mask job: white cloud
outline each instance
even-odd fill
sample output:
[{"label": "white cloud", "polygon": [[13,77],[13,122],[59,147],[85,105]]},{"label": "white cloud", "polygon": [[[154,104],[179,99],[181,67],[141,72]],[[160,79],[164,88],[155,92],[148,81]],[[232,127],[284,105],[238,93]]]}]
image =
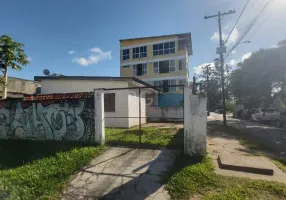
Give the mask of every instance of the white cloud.
[{"label": "white cloud", "polygon": [[239,36],[239,32],[238,32],[237,28],[234,28],[234,29],[228,40],[228,43],[233,43],[237,42]]},{"label": "white cloud", "polygon": [[67,52],[69,53],[67,54],[72,55],[76,53],[74,50],[71,50]]},{"label": "white cloud", "polygon": [[236,51],[234,50],[230,53],[232,54],[236,54]]},{"label": "white cloud", "polygon": [[209,68],[211,69],[214,68],[214,64],[212,63],[205,63],[194,67],[193,70],[194,68],[194,72],[195,78],[196,76],[199,80],[200,78],[199,77],[203,74],[204,68],[205,66],[210,64]]},{"label": "white cloud", "polygon": [[[218,32],[214,32],[210,39],[214,41],[219,41],[219,33]],[[225,40],[227,36],[225,33],[222,33],[222,39]]]},{"label": "white cloud", "polygon": [[247,53],[243,55],[241,60],[242,62],[246,59],[251,58],[249,57],[253,54],[250,52],[248,53]]},{"label": "white cloud", "polygon": [[83,66],[87,66],[93,64],[97,64],[99,61],[108,60],[112,59],[111,52],[112,51],[107,51],[105,52],[100,49],[100,48],[94,47],[96,48],[92,48],[89,50],[90,54],[87,58],[83,57],[77,58],[79,57],[74,58],[72,61],[79,64]]},{"label": "white cloud", "polygon": [[30,62],[32,59],[33,58],[28,56],[27,60]]},{"label": "white cloud", "polygon": [[[231,44],[233,44],[237,41],[239,37],[239,33],[237,28],[234,28],[234,29],[227,42],[226,45],[227,46]],[[218,32],[214,32],[210,39],[213,41],[219,41],[219,34]],[[229,34],[226,34],[223,30],[222,35],[222,40],[225,41],[227,39],[228,35]],[[229,28],[224,28],[227,29]]]},{"label": "white cloud", "polygon": [[234,59],[233,59],[231,60],[230,60],[228,64],[232,67],[236,66],[236,65],[240,62]]}]

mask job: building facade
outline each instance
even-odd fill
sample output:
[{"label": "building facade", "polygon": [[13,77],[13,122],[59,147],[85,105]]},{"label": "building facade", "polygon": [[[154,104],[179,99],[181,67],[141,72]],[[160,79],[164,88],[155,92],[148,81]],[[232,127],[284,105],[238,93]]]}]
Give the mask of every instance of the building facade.
[{"label": "building facade", "polygon": [[158,105],[165,106],[169,106],[180,103],[183,99],[183,87],[167,87],[171,85],[183,85],[188,86],[189,80],[189,68],[188,70],[189,57],[192,53],[191,33],[183,33],[181,34],[177,34],[169,35],[138,38],[120,40],[120,77],[135,77],[154,86],[163,86],[163,93],[157,98]]},{"label": "building facade", "polygon": [[[104,103],[105,127],[121,127],[128,128],[134,126],[139,125],[139,116],[142,117],[141,122],[142,124],[146,123],[146,95],[159,92],[151,88],[146,89],[142,90],[139,97],[139,93],[138,89],[116,89],[119,88],[150,87],[150,85],[142,81],[135,78],[129,77],[103,77],[81,76],[35,76],[34,79],[41,83],[41,95],[58,94],[72,93],[87,92],[92,92],[96,89],[111,89],[113,90],[104,91]],[[141,108],[140,107],[141,114],[139,115],[139,98],[140,102]]]}]

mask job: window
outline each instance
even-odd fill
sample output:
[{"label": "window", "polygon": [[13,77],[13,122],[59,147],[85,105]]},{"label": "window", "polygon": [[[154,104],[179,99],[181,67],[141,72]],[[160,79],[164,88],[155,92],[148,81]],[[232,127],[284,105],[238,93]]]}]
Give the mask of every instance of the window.
[{"label": "window", "polygon": [[123,49],[123,60],[127,60],[131,57],[130,56],[129,57],[130,53],[129,49],[125,49],[124,51]]},{"label": "window", "polygon": [[133,59],[138,58],[147,57],[147,46],[141,46],[143,47],[139,47],[133,48]]},{"label": "window", "polygon": [[129,68],[131,66],[129,65],[125,65],[121,67],[125,68]]},{"label": "window", "polygon": [[142,64],[142,75],[143,75],[147,74],[147,64]]},{"label": "window", "polygon": [[153,73],[159,73],[159,63],[158,62],[154,62],[153,65]]},{"label": "window", "polygon": [[133,76],[139,76],[147,74],[147,65],[148,64],[145,63],[141,64],[133,65]]},{"label": "window", "polygon": [[169,72],[173,72],[176,71],[175,60],[170,60],[169,63]]},{"label": "window", "polygon": [[107,112],[115,112],[115,93],[105,93],[104,96],[104,111]]},{"label": "window", "polygon": [[[167,84],[172,85],[176,85],[176,80],[169,80],[169,83]],[[175,92],[176,91],[176,87],[169,87],[169,92]]]},{"label": "window", "polygon": [[137,76],[137,66],[135,65],[133,65],[133,76]]},{"label": "window", "polygon": [[179,85],[184,85],[184,86],[180,86],[180,90],[184,90],[185,83],[185,80],[179,80]]},{"label": "window", "polygon": [[181,70],[185,69],[185,63],[183,59],[181,60],[179,60],[179,70]]},{"label": "window", "polygon": [[156,73],[167,73],[176,71],[176,64],[175,60],[166,60],[164,61],[154,62],[153,65],[153,72]]},{"label": "window", "polygon": [[154,81],[154,86],[161,86],[162,85],[162,81]]},{"label": "window", "polygon": [[166,54],[175,53],[175,42],[165,42],[167,43],[154,44],[153,47],[153,56],[162,55]]},{"label": "window", "polygon": [[182,39],[184,38],[178,40],[178,50],[185,50],[187,45],[187,43],[186,39]]}]

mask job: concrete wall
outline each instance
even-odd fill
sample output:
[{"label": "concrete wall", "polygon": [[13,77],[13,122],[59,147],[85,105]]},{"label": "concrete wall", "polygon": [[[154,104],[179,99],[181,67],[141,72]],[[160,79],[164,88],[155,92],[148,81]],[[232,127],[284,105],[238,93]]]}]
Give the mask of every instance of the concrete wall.
[{"label": "concrete wall", "polygon": [[41,83],[42,89],[41,87],[41,92],[42,94],[63,93],[84,92],[93,92],[95,88],[96,89],[105,88],[115,88],[128,87],[128,83],[124,81],[105,81],[95,80],[97,81],[91,80],[42,80]]},{"label": "concrete wall", "polygon": [[[130,117],[129,120],[129,127],[139,125],[139,93],[138,89],[134,90],[129,90],[128,104],[129,108],[129,115],[131,118]],[[142,91],[140,96],[141,106],[141,124],[145,124],[146,122],[146,96],[144,91]],[[134,118],[131,117],[136,117]]]},{"label": "concrete wall", "polygon": [[207,128],[206,130],[207,123],[206,102],[206,98],[200,95],[192,95],[192,91],[191,89],[186,87],[184,90],[184,146],[184,150],[185,154],[192,156],[195,155],[199,155],[204,156],[206,153],[206,136]]},{"label": "concrete wall", "polygon": [[11,139],[15,138],[26,139],[38,139],[61,140],[72,140],[89,141],[94,142],[95,125],[94,116],[94,98],[93,97],[86,99],[49,100],[45,100],[40,102],[30,101],[26,101],[4,100],[0,101],[0,139]]},{"label": "concrete wall", "polygon": [[[148,107],[148,105],[146,109],[147,111],[147,118],[149,122],[175,121],[183,121],[183,115],[184,111],[182,107]],[[180,118],[182,119],[177,119]]]},{"label": "concrete wall", "polygon": [[[8,90],[7,95],[8,97],[15,98],[23,97],[23,94],[34,94],[37,92],[37,88],[41,87],[40,83],[39,82],[35,82],[31,80],[19,79],[21,78],[8,77],[8,81],[7,90]],[[2,96],[3,87],[0,87],[0,96]]]}]

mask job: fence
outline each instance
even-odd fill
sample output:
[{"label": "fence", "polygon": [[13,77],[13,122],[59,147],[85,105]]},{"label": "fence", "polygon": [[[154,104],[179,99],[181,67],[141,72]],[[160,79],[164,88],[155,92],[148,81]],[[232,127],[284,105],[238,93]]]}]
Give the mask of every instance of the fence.
[{"label": "fence", "polygon": [[[54,140],[73,140],[89,142],[95,142],[99,144],[103,144],[105,140],[105,125],[115,127],[117,126],[137,129],[139,143],[142,138],[142,127],[150,120],[158,117],[147,116],[152,108],[154,112],[158,109],[158,100],[164,87],[160,87],[114,88],[96,90],[90,93],[55,94],[27,97],[23,100],[15,100],[9,99],[0,101],[0,139],[12,139],[17,138],[21,139]],[[176,89],[171,89],[169,95],[183,94],[183,102],[179,101],[176,112],[172,111],[173,107],[165,108],[164,119],[167,121],[177,120],[181,119],[181,113],[183,110],[184,128],[184,152],[189,155],[199,154],[204,155],[206,150],[206,97],[199,95],[193,95],[191,88],[185,88],[182,92]],[[181,86],[167,86],[171,88],[183,87]],[[166,108],[170,110],[166,114]]]},{"label": "fence", "polygon": [[[105,127],[122,128],[133,128],[138,130],[138,138],[141,142],[142,127],[149,122],[183,122],[183,91],[181,85],[169,85],[171,86],[137,87],[115,88],[104,89],[105,117]],[[169,90],[168,95],[172,95],[173,102],[178,102],[172,106],[174,107],[166,106],[169,102],[170,96],[166,98],[166,96],[162,97],[161,95],[166,95],[167,90]],[[160,103],[158,102],[164,103],[164,97],[166,102],[164,107],[160,107]],[[179,100],[175,100],[174,96],[179,97]],[[163,94],[162,91],[165,91]]]}]

